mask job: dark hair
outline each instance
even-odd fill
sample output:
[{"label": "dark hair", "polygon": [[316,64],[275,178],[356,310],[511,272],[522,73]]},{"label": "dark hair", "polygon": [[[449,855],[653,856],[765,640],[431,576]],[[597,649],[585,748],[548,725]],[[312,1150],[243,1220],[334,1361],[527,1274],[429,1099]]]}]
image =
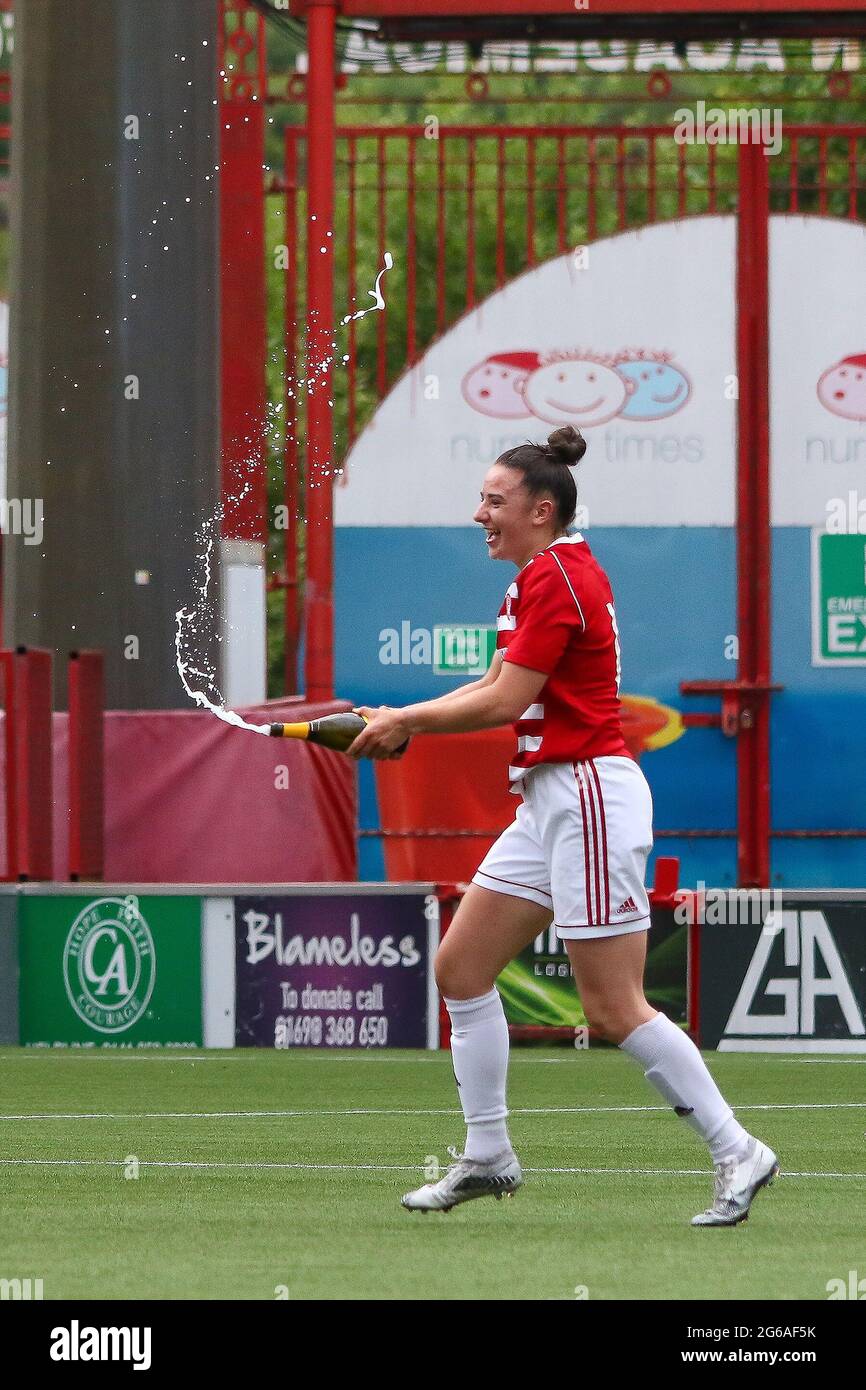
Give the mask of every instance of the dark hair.
[{"label": "dark hair", "polygon": [[574,519],[577,503],[577,489],[570,467],[580,461],[586,450],[586,440],[571,424],[552,431],[546,444],[527,443],[508,450],[499,457],[497,463],[522,471],[525,488],[533,498],[548,492],[555,500],[558,524],[566,529]]}]

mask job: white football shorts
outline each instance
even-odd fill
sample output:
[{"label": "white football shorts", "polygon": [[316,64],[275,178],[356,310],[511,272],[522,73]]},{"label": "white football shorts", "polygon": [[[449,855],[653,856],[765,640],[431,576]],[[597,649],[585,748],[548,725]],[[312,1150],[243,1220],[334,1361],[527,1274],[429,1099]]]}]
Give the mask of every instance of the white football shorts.
[{"label": "white football shorts", "polygon": [[529,770],[520,785],[522,799],[515,821],[499,836],[474,875],[473,882],[485,888],[532,901],[551,911],[559,939],[600,938],[648,929],[650,910],[644,880],[647,858],[652,846],[652,800],[649,786],[637,763],[624,756],[605,756],[582,762],[541,764]]}]

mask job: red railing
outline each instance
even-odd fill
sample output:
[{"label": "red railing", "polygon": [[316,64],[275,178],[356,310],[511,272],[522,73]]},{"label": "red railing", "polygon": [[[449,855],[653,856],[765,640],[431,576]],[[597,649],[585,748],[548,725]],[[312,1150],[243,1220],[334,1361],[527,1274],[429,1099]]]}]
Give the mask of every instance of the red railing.
[{"label": "red railing", "polygon": [[[334,392],[339,450],[344,453],[395,380],[458,317],[523,270],[574,247],[639,226],[685,216],[734,214],[738,201],[738,147],[675,143],[672,126],[426,126],[393,129],[360,124],[337,129],[335,173],[335,299],[345,313],[380,267],[386,248],[398,251],[398,263],[388,283],[387,306],[370,334],[348,325],[346,371],[335,375]],[[796,212],[866,221],[866,126],[787,126],[782,152],[768,161],[771,212]],[[287,193],[287,235],[301,281],[305,273],[302,232],[307,214],[303,183],[307,157],[305,128],[286,128],[286,177],[275,186]],[[293,365],[299,361],[298,323],[286,321]],[[435,218],[419,220],[420,203],[435,207]],[[375,247],[368,244],[368,229],[374,229]]]},{"label": "red railing", "polygon": [[[346,450],[397,376],[462,314],[524,269],[589,242],[648,224],[682,217],[738,214],[738,371],[741,381],[738,474],[738,610],[742,646],[738,680],[723,684],[721,724],[738,736],[739,831],[711,833],[738,836],[739,882],[764,884],[769,876],[769,705],[771,689],[766,303],[766,235],[768,214],[788,212],[866,221],[866,126],[787,126],[779,155],[769,158],[758,147],[677,142],[670,126],[445,126],[429,123],[396,129],[357,125],[337,129],[334,173],[335,227],[348,230],[335,244],[336,302],[352,310],[365,263],[371,280],[388,249],[406,251],[388,283],[385,310],[376,316],[375,335],[350,332],[345,373],[337,374],[333,388],[340,450]],[[287,177],[296,219],[287,232],[299,249],[306,211],[298,174],[307,160],[306,131],[295,126],[286,132]],[[418,218],[420,200],[435,207],[435,217]],[[804,829],[788,833],[806,838],[836,833]],[[689,682],[689,694],[706,683]]]}]

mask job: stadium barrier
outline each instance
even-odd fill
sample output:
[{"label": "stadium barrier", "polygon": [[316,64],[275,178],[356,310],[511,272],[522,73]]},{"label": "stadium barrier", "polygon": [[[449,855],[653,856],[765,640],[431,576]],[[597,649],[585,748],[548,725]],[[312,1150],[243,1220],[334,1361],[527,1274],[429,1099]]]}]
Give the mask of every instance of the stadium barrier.
[{"label": "stadium barrier", "polygon": [[0,886],[0,1040],[26,1046],[98,1049],[263,1046],[277,1047],[439,1047],[438,1000],[431,963],[439,940],[440,900],[432,883],[362,884],[351,882],[234,885],[24,884]]},{"label": "stadium barrier", "polygon": [[866,1052],[866,890],[720,890],[706,889],[699,893],[682,893],[674,911],[687,925],[689,937],[689,1030],[701,1047],[726,1051],[856,1053]]},{"label": "stadium barrier", "polygon": [[[70,652],[68,659],[69,711],[52,711],[52,652],[22,647],[0,651],[0,775],[5,793],[0,802],[0,882],[103,879],[177,883],[188,881],[346,881],[357,874],[355,765],[306,743],[269,740],[239,731],[193,707],[176,710],[103,710],[103,653],[95,651]],[[351,709],[349,701],[311,702],[288,697],[238,711],[252,724],[304,720]]]},{"label": "stadium barrier", "polygon": [[[464,884],[347,882],[237,885],[34,884],[0,885],[0,1042],[27,1046],[88,1048],[291,1047],[369,1048],[449,1046],[448,1021],[436,989],[431,962],[464,889]],[[650,1002],[687,1027],[703,1049],[758,1051],[866,1053],[866,891],[749,893],[744,890],[658,892],[652,894],[653,923],[646,979]],[[497,981],[514,1040],[566,1040],[583,1047],[590,1039],[562,945],[545,932]]]}]

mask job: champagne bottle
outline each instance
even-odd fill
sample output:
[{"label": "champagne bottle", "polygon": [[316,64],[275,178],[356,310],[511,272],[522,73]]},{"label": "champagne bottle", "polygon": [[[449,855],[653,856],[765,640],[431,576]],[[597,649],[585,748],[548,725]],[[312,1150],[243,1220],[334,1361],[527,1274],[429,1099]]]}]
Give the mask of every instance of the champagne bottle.
[{"label": "champagne bottle", "polygon": [[[270,736],[277,737],[303,739],[342,752],[346,751],[354,740],[366,726],[367,721],[365,717],[354,712],[346,712],[325,716],[315,720],[292,723],[271,723],[270,728]],[[408,744],[408,739],[395,751],[403,752]]]}]

